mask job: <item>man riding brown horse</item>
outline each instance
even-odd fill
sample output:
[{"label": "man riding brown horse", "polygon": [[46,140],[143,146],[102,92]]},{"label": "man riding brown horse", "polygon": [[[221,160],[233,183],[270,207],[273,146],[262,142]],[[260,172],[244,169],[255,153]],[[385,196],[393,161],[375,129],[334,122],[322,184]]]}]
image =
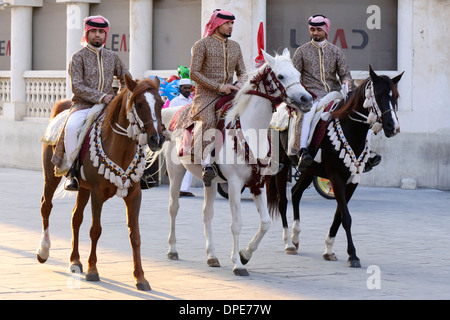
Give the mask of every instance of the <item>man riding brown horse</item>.
[{"label": "man riding brown horse", "polygon": [[108,104],[114,98],[114,92],[112,86],[115,75],[124,85],[124,79],[125,73],[132,77],[116,53],[104,47],[110,26],[109,20],[101,16],[90,16],[84,20],[84,33],[81,41],[84,47],[73,55],[69,64],[69,72],[72,91],[73,93],[71,110],[67,118],[64,129],[64,133],[60,135],[52,162],[58,167],[62,164],[64,149],[67,157],[67,166],[69,170],[67,174],[68,179],[65,185],[65,190],[78,191],[79,187],[79,182],[76,173],[76,162],[79,152],[77,146],[79,145],[78,131],[85,120],[91,108],[97,104]]}]

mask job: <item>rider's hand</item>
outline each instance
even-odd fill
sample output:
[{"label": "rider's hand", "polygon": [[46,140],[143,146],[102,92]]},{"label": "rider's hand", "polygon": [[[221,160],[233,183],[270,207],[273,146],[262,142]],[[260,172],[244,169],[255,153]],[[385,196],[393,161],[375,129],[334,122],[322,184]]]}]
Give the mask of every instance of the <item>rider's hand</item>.
[{"label": "rider's hand", "polygon": [[103,97],[102,102],[106,104],[110,103],[114,96],[111,94],[107,94],[107,95]]},{"label": "rider's hand", "polygon": [[352,88],[352,82],[347,80],[343,82],[348,84],[348,90],[350,91]]},{"label": "rider's hand", "polygon": [[233,91],[238,91],[239,89],[239,88],[231,84],[224,84],[226,85],[222,85],[219,91],[222,93],[229,94]]}]

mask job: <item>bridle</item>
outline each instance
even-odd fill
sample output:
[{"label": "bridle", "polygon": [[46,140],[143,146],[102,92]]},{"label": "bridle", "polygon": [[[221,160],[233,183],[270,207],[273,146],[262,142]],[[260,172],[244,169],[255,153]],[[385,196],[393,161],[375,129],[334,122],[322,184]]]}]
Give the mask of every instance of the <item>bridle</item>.
[{"label": "bridle", "polygon": [[[146,145],[148,140],[148,136],[145,129],[154,119],[150,118],[151,119],[144,123],[138,114],[135,105],[134,100],[135,99],[131,100],[131,92],[128,92],[127,96],[127,100],[126,104],[128,109],[127,116],[129,123],[128,127],[126,129],[121,126],[116,122],[114,124],[119,130],[115,129],[112,124],[110,124],[113,131],[120,135],[127,136],[133,140],[138,141],[139,145]],[[160,124],[161,120],[156,119],[157,123]]]},{"label": "bridle", "polygon": [[[249,90],[245,93],[252,95],[256,95],[267,99],[271,102],[272,108],[272,112],[275,112],[277,107],[280,103],[285,102],[289,105],[293,103],[293,100],[287,95],[286,91],[291,87],[295,85],[302,84],[298,81],[293,83],[289,85],[285,88],[276,76],[271,67],[267,64],[263,72],[253,78],[250,82],[255,88],[254,90]],[[276,96],[272,96],[278,91],[280,91],[280,95]],[[261,84],[262,86],[262,91],[261,88]]]},{"label": "bridle", "polygon": [[393,112],[398,121],[396,110],[392,106],[383,112],[381,110],[377,102],[375,97],[373,85],[373,81],[369,80],[365,88],[365,100],[363,104],[363,107],[369,110],[368,116],[365,115],[355,110],[352,111],[365,120],[363,120],[354,118],[349,115],[349,118],[354,121],[362,123],[369,124],[371,128],[375,134],[382,130],[382,117],[389,112]]}]

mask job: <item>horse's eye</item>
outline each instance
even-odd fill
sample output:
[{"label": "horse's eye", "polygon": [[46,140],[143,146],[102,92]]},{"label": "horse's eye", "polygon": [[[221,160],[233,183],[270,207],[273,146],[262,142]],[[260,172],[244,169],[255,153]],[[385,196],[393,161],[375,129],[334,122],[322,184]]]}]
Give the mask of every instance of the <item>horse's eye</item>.
[{"label": "horse's eye", "polygon": [[280,80],[283,80],[284,78],[284,76],[280,74],[281,75],[279,75],[276,77]]}]

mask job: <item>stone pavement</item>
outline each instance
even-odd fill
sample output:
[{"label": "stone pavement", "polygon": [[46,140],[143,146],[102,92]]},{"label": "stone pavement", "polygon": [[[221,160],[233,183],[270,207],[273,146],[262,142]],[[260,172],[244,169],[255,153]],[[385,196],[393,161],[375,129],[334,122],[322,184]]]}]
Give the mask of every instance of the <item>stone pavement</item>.
[{"label": "stone pavement", "polygon": [[[200,300],[221,299],[225,300],[330,299],[450,299],[450,265],[448,245],[450,241],[450,192],[433,190],[411,190],[359,187],[350,203],[354,241],[362,266],[359,270],[346,267],[347,258],[345,233],[341,227],[337,236],[334,249],[339,260],[335,262],[324,261],[322,257],[325,236],[331,223],[336,203],[322,198],[312,189],[307,190],[301,207],[302,213],[301,251],[295,256],[285,254],[280,219],[274,222],[248,265],[249,277],[237,277],[232,274],[230,218],[227,200],[217,196],[213,226],[216,248],[222,268],[211,268],[206,265],[205,243],[201,211],[203,196],[201,188],[193,188],[196,198],[182,198],[177,227],[179,261],[166,260],[169,219],[167,211],[168,197],[168,186],[164,185],[150,190],[144,190],[140,217],[141,227],[143,266],[152,288],[151,292],[137,292],[132,275],[132,259],[123,201],[116,197],[105,204],[102,216],[103,232],[98,245],[98,265],[101,282],[86,282],[83,275],[67,273],[71,241],[71,211],[76,198],[56,199],[50,221],[51,248],[49,261],[40,265],[35,258],[41,234],[40,201],[43,180],[41,172],[0,167],[0,299],[99,299]],[[245,190],[242,202],[243,222],[241,246],[245,246],[255,233],[260,221],[249,193]],[[81,231],[80,252],[86,269],[89,250],[90,210],[87,209]],[[292,208],[288,216],[292,222]]]}]

